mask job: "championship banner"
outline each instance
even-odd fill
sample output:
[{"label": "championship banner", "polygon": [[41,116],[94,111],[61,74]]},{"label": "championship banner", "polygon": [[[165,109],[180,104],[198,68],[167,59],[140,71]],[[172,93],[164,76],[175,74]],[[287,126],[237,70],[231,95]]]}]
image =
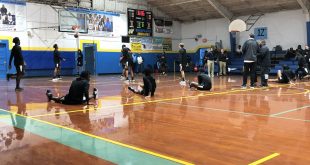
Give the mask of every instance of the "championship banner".
[{"label": "championship banner", "polygon": [[135,42],[131,43],[131,50],[134,52],[141,52],[142,50],[142,46],[141,42]]},{"label": "championship banner", "polygon": [[0,0],[0,31],[25,31],[26,29],[26,1],[24,0]]}]

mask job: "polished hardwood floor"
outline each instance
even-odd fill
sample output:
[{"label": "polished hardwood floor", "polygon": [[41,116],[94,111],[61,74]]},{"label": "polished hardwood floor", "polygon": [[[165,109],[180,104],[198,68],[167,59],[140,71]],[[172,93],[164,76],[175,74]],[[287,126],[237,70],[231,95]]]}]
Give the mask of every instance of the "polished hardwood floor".
[{"label": "polished hardwood floor", "polygon": [[[61,96],[66,94],[73,77],[66,77],[58,82],[53,82],[46,78],[33,78],[21,80],[25,90],[21,92],[14,92],[15,80],[8,82],[0,79],[0,108],[23,116],[27,118],[31,118],[79,131],[91,136],[104,138],[195,164],[212,165],[232,164],[236,165],[249,164],[274,153],[279,153],[280,155],[265,162],[265,164],[297,165],[310,164],[310,82],[304,81],[297,82],[293,85],[270,83],[270,88],[241,89],[241,76],[214,77],[213,82],[213,90],[206,92],[196,91],[179,85],[178,75],[156,76],[158,87],[154,98],[146,98],[130,93],[127,88],[128,84],[123,82],[115,75],[92,77],[91,86],[99,89],[99,99],[89,106],[68,106],[47,102],[45,94],[47,88],[57,95]],[[0,156],[2,164],[61,164],[83,164],[92,162],[88,164],[117,164],[89,154],[82,149],[74,149],[55,140],[33,134],[30,130],[17,128],[0,120]],[[195,74],[190,74],[187,79],[195,80]],[[34,121],[29,121],[23,124],[22,128],[30,124]],[[137,77],[138,82],[130,85],[135,85],[141,81],[141,77]]]}]

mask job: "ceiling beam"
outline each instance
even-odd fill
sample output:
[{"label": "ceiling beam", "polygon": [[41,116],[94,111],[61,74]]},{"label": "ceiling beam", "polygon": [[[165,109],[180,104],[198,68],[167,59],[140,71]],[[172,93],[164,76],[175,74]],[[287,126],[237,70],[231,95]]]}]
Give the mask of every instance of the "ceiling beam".
[{"label": "ceiling beam", "polygon": [[217,1],[219,0],[207,0],[221,15],[231,21],[232,21],[232,20],[234,16],[232,12],[230,11],[219,2]]},{"label": "ceiling beam", "polygon": [[297,1],[301,7],[305,12],[309,13],[310,8],[310,4],[308,0],[297,0]]},{"label": "ceiling beam", "polygon": [[160,8],[164,7],[168,7],[175,6],[184,5],[189,3],[198,2],[202,0],[188,0],[190,1],[186,1],[174,3],[165,4],[155,5],[151,5],[154,7]]}]

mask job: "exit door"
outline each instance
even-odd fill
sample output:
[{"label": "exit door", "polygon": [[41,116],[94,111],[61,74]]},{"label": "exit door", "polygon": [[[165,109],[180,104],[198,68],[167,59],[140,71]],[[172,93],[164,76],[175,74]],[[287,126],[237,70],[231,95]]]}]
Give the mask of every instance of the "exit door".
[{"label": "exit door", "polygon": [[95,73],[95,47],[93,46],[86,46],[85,48],[84,46],[85,58],[85,70],[90,72],[93,76]]},{"label": "exit door", "polygon": [[8,58],[8,44],[6,43],[0,42],[0,78],[5,78],[7,73],[7,68],[9,56]]}]

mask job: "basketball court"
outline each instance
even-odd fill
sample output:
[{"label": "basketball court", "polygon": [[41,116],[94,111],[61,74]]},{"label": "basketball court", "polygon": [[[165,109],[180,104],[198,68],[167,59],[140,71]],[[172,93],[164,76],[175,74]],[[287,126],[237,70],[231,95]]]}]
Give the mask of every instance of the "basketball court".
[{"label": "basketball court", "polygon": [[[0,165],[137,165],[310,165],[310,48],[310,0],[292,0],[262,1],[239,0],[70,0],[0,0]],[[243,80],[243,74],[252,77],[250,81]]]},{"label": "basketball court", "polygon": [[[240,76],[223,77],[214,79],[215,86],[212,92],[203,92],[193,91],[180,86],[177,79],[172,75],[166,77],[158,76],[158,93],[155,98],[147,100],[139,96],[131,94],[123,83],[119,82],[118,77],[112,76],[92,77],[91,85],[100,91],[97,105],[83,106],[65,106],[54,103],[48,102],[45,95],[45,89],[51,89],[61,95],[65,94],[70,84],[71,77],[67,77],[56,84],[49,82],[46,78],[24,79],[25,91],[16,93],[10,84],[2,80],[0,90],[4,97],[1,101],[1,120],[2,139],[11,138],[11,149],[14,148],[14,152],[2,152],[1,158],[7,165],[11,162],[27,164],[31,164],[35,160],[49,164],[60,162],[66,164],[84,164],[87,160],[93,164],[144,164],[250,164],[266,157],[267,164],[307,164],[309,144],[307,140],[309,136],[309,82],[299,82],[295,85],[285,85],[271,84],[269,88],[240,90]],[[16,142],[19,136],[23,136],[23,142]],[[10,136],[10,132],[15,130],[17,134]],[[190,78],[194,78],[192,74]]]}]

